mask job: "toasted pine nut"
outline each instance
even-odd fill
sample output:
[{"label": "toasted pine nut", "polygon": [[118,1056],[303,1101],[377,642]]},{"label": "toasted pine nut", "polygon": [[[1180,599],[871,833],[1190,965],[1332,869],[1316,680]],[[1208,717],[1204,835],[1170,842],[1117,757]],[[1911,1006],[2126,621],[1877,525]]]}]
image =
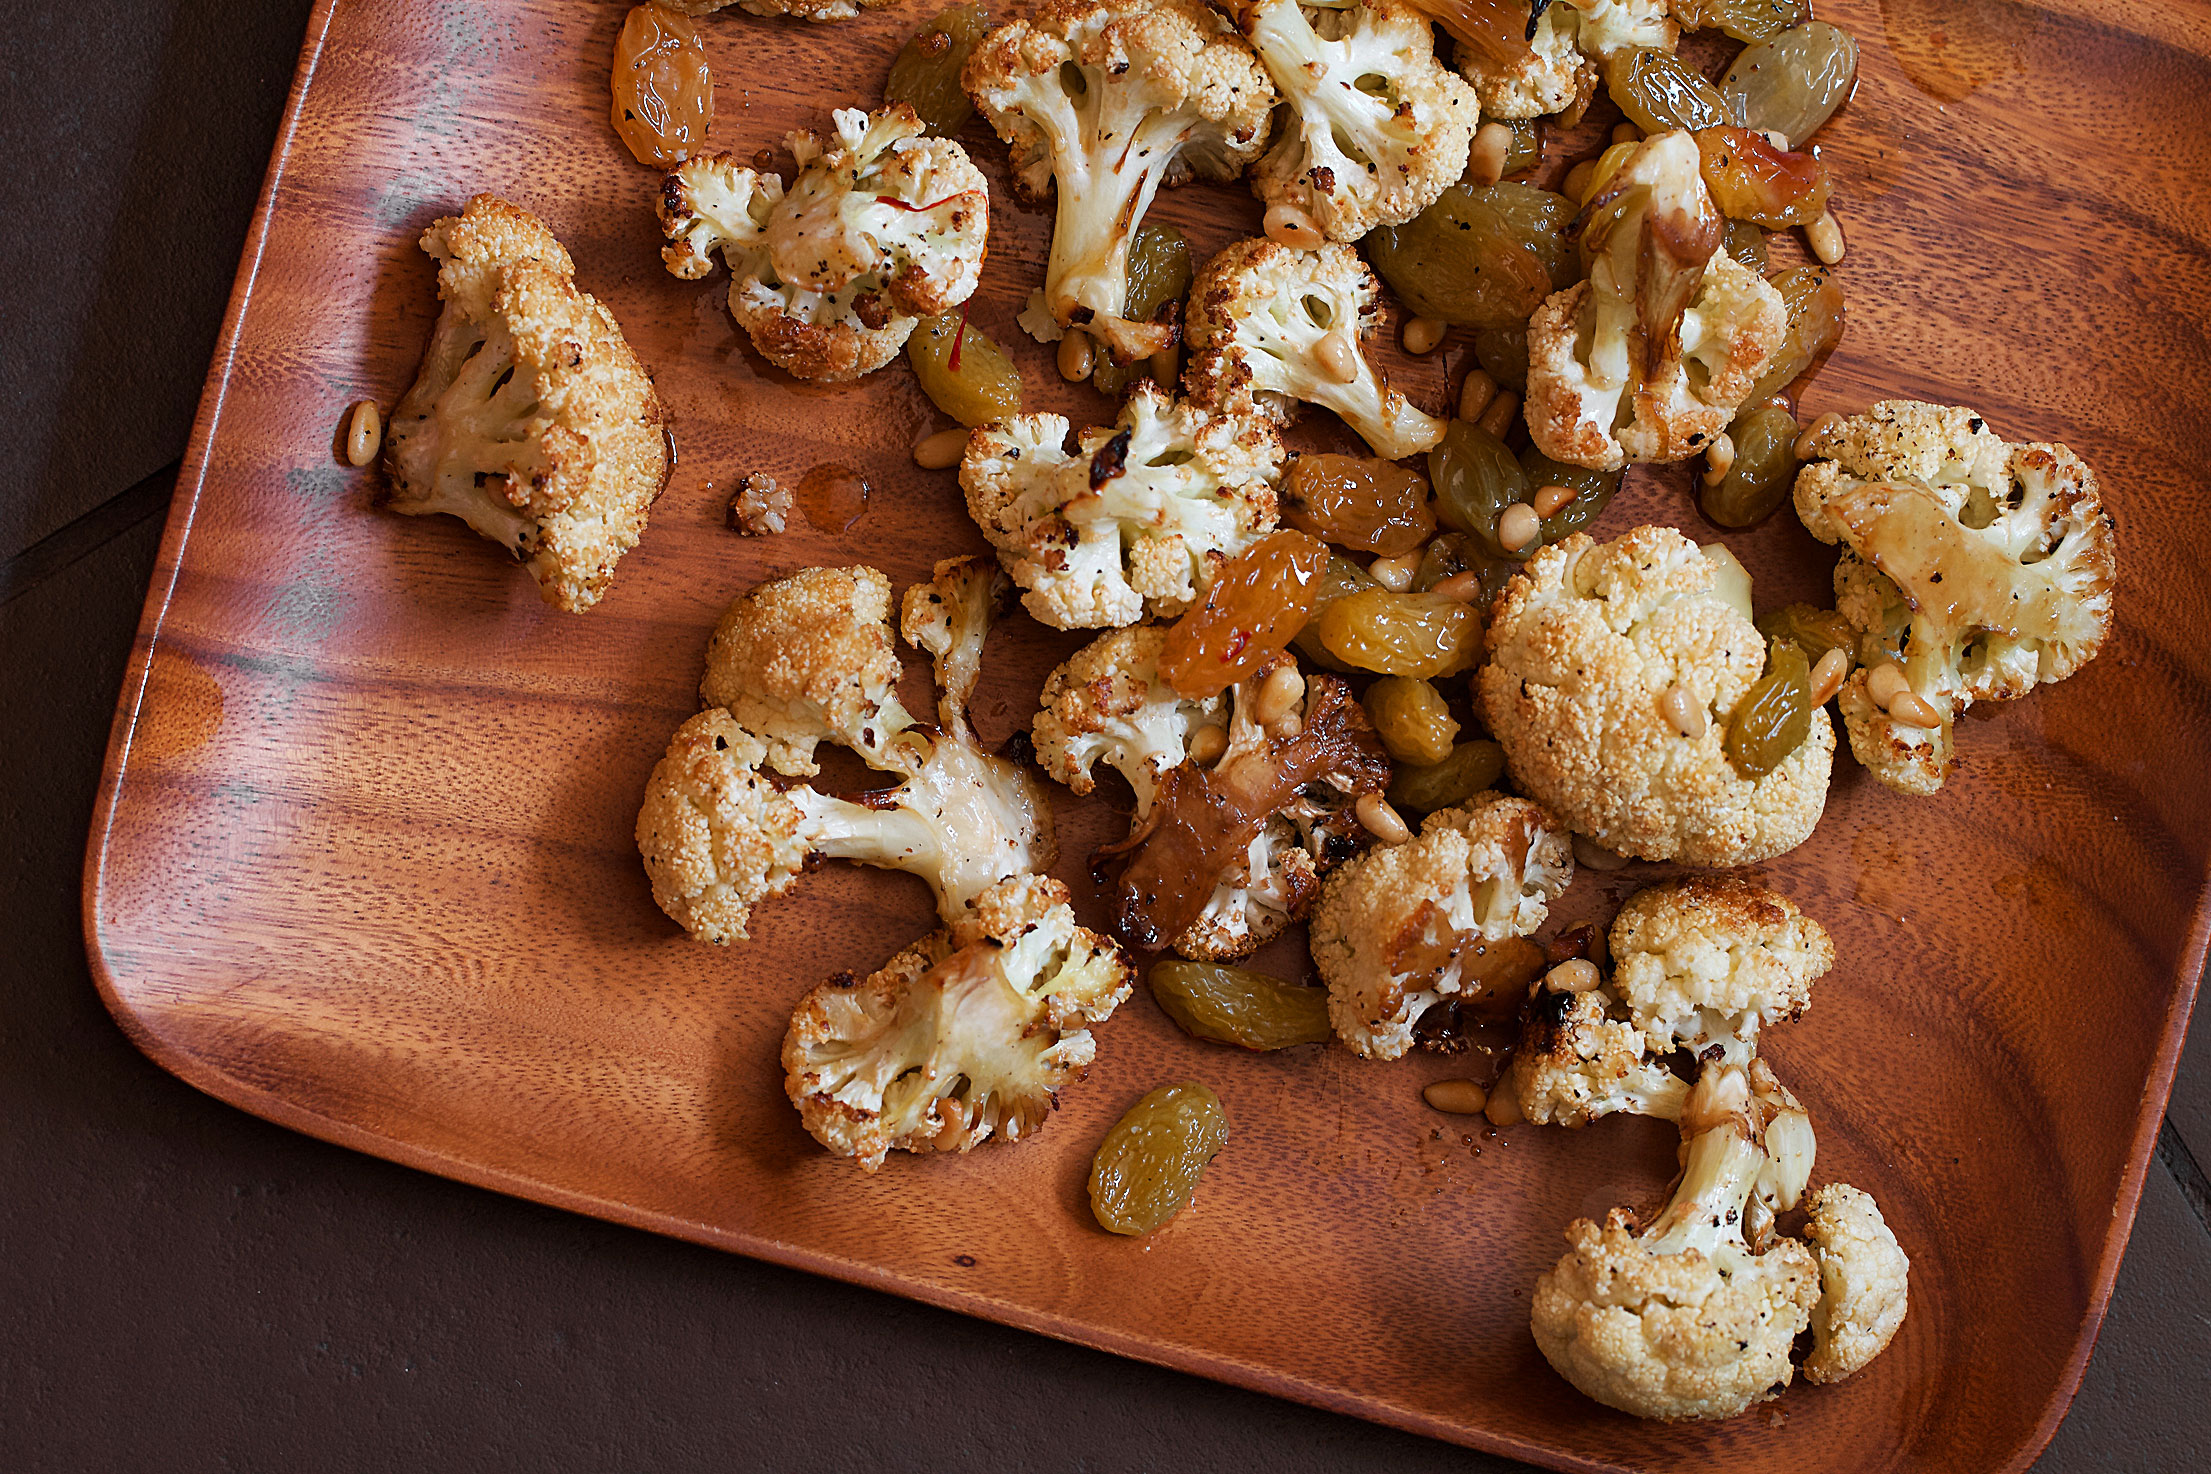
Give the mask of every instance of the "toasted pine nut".
[{"label": "toasted pine nut", "polygon": [[1484,1114],[1493,1126],[1502,1127],[1518,1124],[1525,1120],[1515,1092],[1506,1081],[1499,1081],[1500,1088],[1494,1089],[1488,1094]]},{"label": "toasted pine nut", "polygon": [[1816,442],[1843,422],[1844,417],[1838,413],[1830,411],[1819,416],[1799,435],[1792,448],[1792,454],[1797,461],[1802,462],[1814,459],[1816,454]]},{"label": "toasted pine nut", "polygon": [[1826,651],[1811,670],[1809,699],[1813,705],[1822,705],[1839,691],[1851,668],[1850,657],[1842,650],[1838,648]]},{"label": "toasted pine nut", "polygon": [[1576,958],[1558,964],[1546,974],[1545,985],[1551,992],[1585,993],[1598,987],[1602,980],[1597,965],[1585,959]]},{"label": "toasted pine nut", "polygon": [[1261,685],[1254,699],[1252,717],[1262,726],[1270,725],[1301,702],[1305,692],[1305,680],[1294,664],[1285,663],[1271,672]]},{"label": "toasted pine nut", "polygon": [[364,467],[374,459],[380,449],[382,440],[382,423],[380,409],[374,400],[364,399],[354,404],[349,413],[346,441],[346,458],[353,467]]},{"label": "toasted pine nut", "polygon": [[1517,552],[1536,540],[1541,534],[1540,519],[1533,508],[1525,503],[1512,503],[1499,514],[1497,525],[1498,544],[1507,552]]},{"label": "toasted pine nut", "polygon": [[1701,477],[1706,485],[1715,486],[1725,479],[1734,462],[1736,450],[1731,436],[1723,432],[1712,441],[1707,451],[1707,466]]},{"label": "toasted pine nut", "polygon": [[1375,558],[1368,567],[1368,572],[1380,585],[1391,592],[1402,593],[1409,590],[1415,577],[1419,556],[1415,554],[1397,558]]},{"label": "toasted pine nut", "polygon": [[1793,147],[1787,135],[1776,129],[1765,130],[1764,135],[1777,151],[1789,152]]},{"label": "toasted pine nut", "polygon": [[1575,164],[1568,172],[1563,181],[1563,193],[1578,204],[1584,203],[1595,166],[1595,160],[1589,159]]},{"label": "toasted pine nut", "polygon": [[937,432],[922,439],[914,445],[913,454],[916,464],[923,468],[935,470],[952,468],[963,459],[970,433],[964,428],[953,428]]},{"label": "toasted pine nut", "polygon": [[1348,384],[1357,380],[1359,373],[1359,356],[1356,349],[1343,333],[1331,332],[1322,338],[1316,346],[1315,355],[1324,373],[1337,383]]},{"label": "toasted pine nut", "polygon": [[1435,351],[1448,333],[1448,324],[1428,317],[1412,317],[1405,321],[1401,330],[1401,343],[1406,352],[1415,356],[1424,356]]},{"label": "toasted pine nut", "polygon": [[1539,517],[1548,518],[1576,500],[1580,494],[1577,488],[1560,484],[1549,484],[1538,489],[1531,500],[1531,505]]},{"label": "toasted pine nut", "polygon": [[1659,702],[1662,713],[1682,737],[1692,741],[1700,740],[1707,731],[1707,719],[1703,706],[1680,684],[1671,685],[1661,696]]},{"label": "toasted pine nut", "polygon": [[1814,256],[1823,264],[1834,265],[1844,258],[1845,244],[1841,229],[1832,212],[1828,210],[1805,228],[1806,241]]},{"label": "toasted pine nut", "polygon": [[1628,858],[1601,846],[1587,837],[1577,834],[1572,837],[1573,854],[1577,865],[1595,872],[1613,872],[1624,868],[1629,862]]},{"label": "toasted pine nut", "polygon": [[1201,765],[1209,765],[1220,757],[1227,747],[1227,732],[1219,724],[1209,723],[1197,728],[1189,740],[1188,753],[1191,760]]},{"label": "toasted pine nut", "polygon": [[1869,670],[1867,680],[1867,694],[1875,704],[1885,709],[1900,695],[1910,691],[1909,682],[1899,666],[1891,662],[1883,662]]},{"label": "toasted pine nut", "polygon": [[1509,429],[1520,408],[1521,396],[1513,390],[1505,389],[1499,392],[1478,418],[1478,423],[1493,436],[1502,439]]},{"label": "toasted pine nut", "polygon": [[1612,144],[1641,142],[1643,136],[1640,129],[1631,121],[1624,120],[1612,129],[1609,140]]},{"label": "toasted pine nut", "polygon": [[1458,404],[1458,418],[1470,421],[1478,420],[1498,393],[1498,383],[1486,370],[1475,368],[1468,371],[1462,383]]},{"label": "toasted pine nut", "polygon": [[1270,723],[1266,724],[1265,729],[1269,737],[1286,741],[1296,737],[1302,732],[1302,719],[1297,710],[1291,709],[1282,713]]},{"label": "toasted pine nut", "polygon": [[1149,370],[1154,383],[1164,391],[1172,395],[1179,375],[1180,357],[1179,349],[1170,347],[1153,354],[1149,361]]},{"label": "toasted pine nut", "polygon": [[1377,792],[1368,792],[1360,797],[1355,806],[1355,814],[1360,823],[1384,843],[1393,845],[1405,843],[1411,838],[1411,833],[1405,821],[1383,795]]},{"label": "toasted pine nut", "polygon": [[1296,249],[1316,249],[1324,243],[1325,238],[1309,214],[1297,206],[1286,204],[1277,204],[1269,207],[1264,216],[1263,229],[1266,236],[1279,244]]},{"label": "toasted pine nut", "polygon": [[1502,123],[1494,121],[1481,125],[1473,138],[1469,153],[1466,180],[1471,186],[1484,187],[1497,183],[1503,176],[1505,164],[1513,142],[1513,132]]},{"label": "toasted pine nut", "polygon": [[1481,576],[1474,570],[1465,570],[1440,580],[1430,589],[1431,593],[1462,603],[1473,603],[1481,597]]},{"label": "toasted pine nut", "polygon": [[1431,1108],[1450,1114],[1471,1115],[1482,1114],[1489,1095],[1478,1083],[1469,1079],[1449,1079],[1432,1082],[1422,1090],[1423,1099]]},{"label": "toasted pine nut", "polygon": [[1063,378],[1071,382],[1078,382],[1089,377],[1095,365],[1095,349],[1089,334],[1070,330],[1059,342],[1057,353],[1057,367]]},{"label": "toasted pine nut", "polygon": [[1914,692],[1906,690],[1892,699],[1888,706],[1888,714],[1893,721],[1910,726],[1932,729],[1942,726],[1942,717],[1937,708]]}]

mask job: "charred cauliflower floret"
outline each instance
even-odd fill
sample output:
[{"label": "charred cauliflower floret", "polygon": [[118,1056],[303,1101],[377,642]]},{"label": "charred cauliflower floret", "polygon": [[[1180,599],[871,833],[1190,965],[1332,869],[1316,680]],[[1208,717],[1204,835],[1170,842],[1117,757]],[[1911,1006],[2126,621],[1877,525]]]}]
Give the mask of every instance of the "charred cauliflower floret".
[{"label": "charred cauliflower floret", "polygon": [[1584,1218],[1567,1229],[1570,1251],[1538,1280],[1530,1318],[1535,1341],[1555,1369],[1586,1396],[1637,1416],[1667,1420],[1727,1418],[1777,1394],[1792,1380],[1791,1341],[1805,1329],[1820,1292],[1814,1256],[1796,1239],[1778,1238],[1761,1254],[1744,1237],[1745,1210],[1767,1159],[1743,1102],[1742,1072],[1732,1065],[1709,1066],[1681,1111],[1686,1148],[1685,1174],[1671,1201],[1647,1231],[1636,1232],[1632,1216],[1614,1208],[1602,1227]]},{"label": "charred cauliflower floret", "polygon": [[[2117,537],[2092,470],[2064,445],[2006,442],[1968,409],[1894,400],[1819,430],[1794,491],[1798,515],[1813,536],[1846,548],[1834,576],[1838,610],[1862,632],[1860,656],[1867,666],[1853,674],[1839,697],[1853,752],[1881,782],[1906,793],[1930,793],[1941,787],[1951,760],[1953,722],[1972,702],[2011,700],[2071,674],[2095,656],[2111,630]],[[1873,672],[1894,664],[1925,711],[1902,711],[1894,696],[1877,703]],[[1933,715],[1934,726],[1905,720]]]},{"label": "charred cauliflower floret", "polygon": [[1195,701],[1181,696],[1157,674],[1166,627],[1150,625],[1111,631],[1075,653],[1048,677],[1031,731],[1039,764],[1047,774],[1079,795],[1095,790],[1094,766],[1102,760],[1128,780],[1140,815],[1147,813],[1161,777],[1187,760],[1189,737],[1200,724],[1226,725],[1227,693]]},{"label": "charred cauliflower floret", "polygon": [[1463,42],[1456,49],[1456,65],[1475,88],[1484,117],[1526,119],[1565,111],[1599,84],[1597,62],[1614,51],[1635,46],[1672,52],[1678,43],[1679,27],[1668,15],[1667,0],[1554,0],[1536,7],[1522,44]]},{"label": "charred cauliflower floret", "polygon": [[808,1132],[832,1152],[873,1173],[891,1150],[964,1152],[993,1137],[1014,1142],[1040,1129],[1062,1087],[1080,1078],[1096,1052],[1088,1026],[1105,1020],[1131,991],[1131,972],[1114,942],[1076,925],[1063,883],[1034,875],[1005,880],[980,896],[975,921],[961,933],[938,931],[862,981],[845,974],[813,990],[796,1006],[782,1050],[786,1089]]},{"label": "charred cauliflower floret", "polygon": [[1028,200],[1039,201],[1056,186],[1058,203],[1042,304],[1058,327],[1087,330],[1124,362],[1174,346],[1173,325],[1125,320],[1129,246],[1159,187],[1198,177],[1232,179],[1263,147],[1275,93],[1247,44],[1201,0],[1045,0],[1030,18],[994,29],[970,53],[961,84],[1012,152],[1015,187]]},{"label": "charred cauliflower floret", "polygon": [[1261,416],[1173,401],[1144,380],[1131,391],[1115,425],[1086,429],[1074,454],[1063,449],[1069,422],[1054,414],[1021,415],[983,427],[971,436],[958,475],[971,514],[1024,594],[1022,603],[1039,621],[1063,629],[1123,626],[1150,614],[1177,615],[1196,600],[1217,567],[1275,525],[1282,447],[1276,429]]},{"label": "charred cauliflower floret", "polygon": [[760,771],[767,747],[718,707],[693,716],[677,730],[650,778],[635,832],[656,902],[692,936],[718,944],[745,939],[752,906],[789,888],[812,853],[803,813]]},{"label": "charred cauliflower floret", "polygon": [[610,311],[575,286],[572,259],[540,220],[518,207],[485,193],[472,198],[460,216],[438,219],[421,236],[421,248],[438,261],[438,291],[444,304],[416,381],[392,411],[383,454],[384,506],[407,515],[453,514],[527,566],[546,602],[569,613],[587,610],[605,593],[621,556],[637,543],[670,470],[665,409]]},{"label": "charred cauliflower floret", "polygon": [[1335,411],[1384,459],[1399,459],[1430,450],[1444,435],[1448,422],[1423,413],[1394,388],[1366,356],[1362,344],[1380,328],[1379,281],[1350,245],[1330,244],[1313,251],[1296,250],[1267,239],[1248,239],[1229,246],[1206,263],[1195,279],[1190,298],[1188,333],[1195,353],[1184,375],[1190,394],[1207,404],[1235,411],[1255,406],[1286,422],[1302,400]]},{"label": "charred cauliflower floret", "polygon": [[1676,131],[1647,138],[1594,192],[1580,215],[1581,251],[1589,278],[1549,297],[1530,320],[1526,417],[1533,440],[1544,453],[1561,462],[1609,471],[1628,463],[1677,461],[1702,451],[1726,426],[1787,333],[1787,311],[1779,292],[1720,249],[1724,223],[1701,177],[1699,151],[1691,133]]},{"label": "charred cauliflower floret", "polygon": [[833,21],[853,18],[864,12],[889,4],[892,0],[673,0],[678,9],[695,16],[713,13],[733,5],[746,13],[763,17],[790,16],[811,21]]},{"label": "charred cauliflower floret", "polygon": [[835,136],[827,141],[808,131],[786,136],[799,172],[787,191],[778,175],[741,166],[727,153],[688,159],[666,176],[659,205],[668,271],[687,280],[707,276],[718,251],[730,272],[729,310],[764,357],[799,378],[823,383],[849,381],[877,369],[897,354],[919,319],[965,303],[979,281],[988,230],[988,184],[957,142],[923,137],[924,126],[908,105],[899,102],[870,114],[843,108],[834,113]]},{"label": "charred cauliflower floret", "polygon": [[1609,987],[1572,991],[1545,984],[1529,997],[1508,1075],[1521,1112],[1532,1122],[1579,1128],[1610,1114],[1626,1113],[1678,1120],[1689,1086],[1649,1052],[1649,1041]]},{"label": "charred cauliflower floret", "polygon": [[1302,6],[1295,0],[1239,0],[1236,20],[1280,91],[1292,121],[1253,170],[1252,189],[1263,202],[1305,209],[1330,240],[1352,243],[1377,226],[1406,223],[1432,203],[1464,172],[1480,109],[1471,87],[1435,60],[1429,18],[1406,0],[1353,0],[1347,4]]},{"label": "charred cauliflower floret", "polygon": [[1573,877],[1569,838],[1553,816],[1527,800],[1486,793],[1427,816],[1416,840],[1372,849],[1341,867],[1325,882],[1311,918],[1310,950],[1328,991],[1331,1023],[1346,1045],[1367,1058],[1395,1059],[1409,1051],[1420,1016],[1447,999],[1475,997],[1485,989],[1484,955],[1495,943],[1533,933]]},{"label": "charred cauliflower floret", "polygon": [[1907,1312],[1909,1261],[1871,1195],[1847,1184],[1830,1183],[1811,1194],[1805,1233],[1819,1267],[1821,1295],[1810,1316],[1815,1348],[1802,1364],[1806,1377],[1815,1383],[1836,1383],[1861,1369],[1889,1345]]},{"label": "charred cauliflower floret", "polygon": [[1791,850],[1810,834],[1824,807],[1835,740],[1825,710],[1814,710],[1805,742],[1760,778],[1743,777],[1723,749],[1727,723],[1765,665],[1765,642],[1700,548],[1671,528],[1641,527],[1601,546],[1580,533],[1540,550],[1506,588],[1493,609],[1488,634],[1490,660],[1477,675],[1477,702],[1521,790],[1556,813],[1570,829],[1621,855],[1718,867],[1753,863]]},{"label": "charred cauliflower floret", "polygon": [[902,747],[898,737],[915,723],[896,695],[902,668],[888,624],[891,592],[888,578],[871,567],[811,568],[758,586],[735,599],[719,620],[709,642],[700,693],[704,704],[728,709],[737,722],[766,742],[768,766],[789,777],[817,774],[814,749],[824,739],[849,748],[879,770],[908,771],[913,765],[913,747]]},{"label": "charred cauliflower floret", "polygon": [[1689,878],[1646,888],[1629,899],[1616,915],[1610,935],[1614,987],[1655,1054],[1686,1048],[1702,1059],[1747,1065],[1756,1049],[1760,1028],[1799,1017],[1809,1004],[1812,983],[1832,968],[1836,950],[1827,932],[1783,895],[1732,876]]}]

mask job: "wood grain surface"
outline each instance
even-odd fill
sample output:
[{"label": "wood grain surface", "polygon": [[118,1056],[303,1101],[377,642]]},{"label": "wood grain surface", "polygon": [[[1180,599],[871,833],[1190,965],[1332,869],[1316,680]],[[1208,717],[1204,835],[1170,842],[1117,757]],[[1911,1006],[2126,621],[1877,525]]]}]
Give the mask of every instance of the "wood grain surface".
[{"label": "wood grain surface", "polygon": [[[1859,93],[1823,137],[1848,238],[1849,333],[1803,399],[1807,413],[1899,394],[1971,403],[2009,437],[2065,440],[2097,465],[2123,537],[2118,636],[2081,676],[1960,729],[1961,768],[1937,798],[1904,800],[1840,759],[1825,821],[1808,845],[1758,871],[1835,933],[1841,957],[1804,1020],[1771,1033],[1766,1052],[1819,1124],[1819,1173],[1874,1191],[1914,1262],[1912,1313],[1893,1348],[1860,1377],[1714,1428],[1645,1425],[1585,1401],[1549,1371],[1526,1334],[1527,1296],[1571,1217],[1654,1198],[1673,1169],[1672,1129],[1646,1120],[1465,1135],[1418,1100],[1448,1060],[1367,1064],[1334,1047],[1254,1057],[1185,1039],[1140,992],[1100,1033],[1099,1062],[1035,1142],[861,1173],[815,1149],[782,1096],[775,1050],[794,998],[836,969],[871,969],[932,923],[919,881],[839,866],[757,913],[753,942],[721,951],[688,940],[654,908],[629,833],[646,774],[694,697],[706,633],[727,598],[756,579],[810,563],[865,559],[907,584],[945,555],[982,548],[949,474],[916,471],[908,448],[942,423],[901,365],[837,391],[797,385],[753,356],[711,283],[677,282],[658,264],[654,174],[623,154],[605,123],[606,74],[620,5],[322,5],[317,10],[119,706],[86,879],[87,936],[108,1005],[154,1059],[220,1098],[319,1136],[505,1191],[806,1268],[1565,1469],[2019,1469],[2048,1436],[2078,1380],[2117,1267],[2205,950],[2211,771],[2202,498],[2211,431],[2205,128],[2211,33],[2204,8],[1852,0],[1824,11],[1864,45]],[[681,466],[603,604],[581,619],[544,608],[523,573],[455,521],[391,518],[331,449],[346,404],[405,390],[436,308],[419,229],[485,189],[543,214],[618,318],[673,409]],[[724,15],[704,24],[721,85],[715,143],[747,156],[842,105],[868,105],[916,11],[897,9],[833,28]],[[1141,1243],[1098,1232],[1082,1197],[1089,1149],[1144,1089],[1188,1077],[1220,1092],[1233,1129],[1191,1212]],[[1011,202],[1001,149],[977,123],[965,139],[994,184],[993,246],[975,321],[1024,356],[1032,407],[1106,419],[1103,400],[1060,384],[1011,319],[1041,273],[1050,217]],[[857,526],[741,541],[721,525],[728,486],[750,471],[791,478],[826,460],[861,470],[874,496]],[[975,717],[990,742],[1027,723],[1042,676],[1079,641],[1013,617],[993,639]],[[1830,558],[1785,515],[1728,540],[1757,576],[1760,607],[1825,595]],[[1238,188],[1165,195],[1159,211],[1207,249],[1257,228],[1258,207]],[[1664,520],[1706,539],[1678,473],[1633,475],[1597,530]],[[1096,916],[1081,859],[1123,816],[1059,794],[1062,872]],[[1469,351],[1458,338],[1436,359],[1388,361],[1411,395],[1439,410]],[[1661,867],[1580,879],[1553,921],[1603,915]]]}]

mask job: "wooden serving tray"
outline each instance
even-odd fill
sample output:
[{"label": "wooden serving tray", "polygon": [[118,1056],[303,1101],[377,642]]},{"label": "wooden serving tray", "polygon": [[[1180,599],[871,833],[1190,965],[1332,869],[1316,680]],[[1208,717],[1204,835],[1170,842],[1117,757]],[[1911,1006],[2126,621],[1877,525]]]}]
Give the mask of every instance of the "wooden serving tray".
[{"label": "wooden serving tray", "polygon": [[[758,361],[723,310],[723,282],[677,282],[658,264],[654,175],[621,152],[605,120],[617,4],[325,3],[316,10],[120,701],[84,886],[89,949],[109,1008],[153,1059],[216,1097],[311,1134],[450,1176],[1565,1469],[2020,1469],[2049,1436],[2080,1378],[2119,1262],[2205,952],[2211,749],[2203,468],[2210,457],[2205,12],[2095,0],[1836,0],[1832,13],[1864,46],[1858,97],[1824,137],[1849,243],[1847,340],[1806,394],[1807,413],[1899,394],[1972,403],[2011,437],[2067,440],[2098,466],[2124,542],[2119,634],[2082,676],[1961,728],[1959,772],[1935,799],[1898,798],[1840,759],[1825,822],[1807,846],[1760,871],[1835,933],[1841,957],[1803,1021],[1771,1032],[1768,1054],[1819,1123],[1819,1174],[1873,1190],[1913,1259],[1912,1312],[1896,1344],[1861,1377],[1713,1428],[1644,1425],[1582,1399],[1544,1365],[1525,1328],[1530,1289],[1572,1217],[1654,1199],[1675,1165],[1670,1128],[1648,1121],[1471,1134],[1419,1101],[1450,1060],[1368,1064],[1333,1046],[1259,1057],[1187,1040],[1140,991],[1100,1033],[1100,1060],[1037,1141],[954,1159],[898,1157],[872,1179],[815,1148],[782,1096],[776,1049],[795,996],[837,969],[870,970],[932,923],[918,881],[838,866],[760,912],[753,942],[720,951],[688,940],[653,907],[630,834],[645,775],[694,700],[706,632],[726,599],[758,578],[814,562],[872,561],[902,586],[979,541],[949,474],[916,471],[908,448],[940,422],[901,365],[845,390],[801,387]],[[621,322],[673,408],[682,465],[603,605],[581,619],[545,609],[523,574],[456,522],[384,516],[331,441],[350,400],[394,401],[410,381],[436,307],[419,230],[485,189],[541,212]],[[891,55],[923,13],[911,4],[831,28],[726,14],[703,22],[721,84],[716,143],[745,156],[876,96]],[[1218,1089],[1234,1127],[1191,1212],[1142,1243],[1097,1231],[1083,1198],[1088,1156],[1107,1125],[1147,1087],[1185,1077]],[[1041,273],[1050,217],[1011,202],[1001,149],[977,123],[966,138],[995,188],[992,254],[975,321],[1023,355],[1033,407],[1106,418],[1103,400],[1061,384],[1011,319]],[[727,488],[746,471],[791,478],[831,460],[861,471],[875,500],[853,529],[741,541],[721,525]],[[1027,723],[1042,676],[1078,642],[1014,616],[994,637],[977,719],[990,742]],[[1761,607],[1824,595],[1830,558],[1785,514],[1728,541],[1757,575]],[[1161,206],[1204,249],[1256,229],[1258,209],[1239,187],[1200,187]],[[1661,519],[1708,539],[1676,474],[1634,476],[1598,530]],[[1081,862],[1122,816],[1060,795],[1061,869],[1096,916]],[[1461,336],[1438,359],[1389,361],[1408,391],[1438,409],[1469,348]],[[1558,920],[1607,914],[1648,868],[1579,879]]]}]

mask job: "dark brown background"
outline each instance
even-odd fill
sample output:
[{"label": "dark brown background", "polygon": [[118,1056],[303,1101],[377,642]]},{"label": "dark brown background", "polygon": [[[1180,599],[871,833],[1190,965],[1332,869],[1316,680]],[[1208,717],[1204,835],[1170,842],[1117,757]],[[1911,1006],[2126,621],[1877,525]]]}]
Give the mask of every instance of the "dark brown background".
[{"label": "dark brown background", "polygon": [[[102,1012],[84,969],[76,895],[85,831],[111,709],[169,491],[291,72],[306,4],[32,2],[10,9],[0,195],[8,350],[0,361],[0,633],[8,852],[4,914],[17,934],[0,999],[0,1468],[908,1468],[1512,1468],[1506,1463],[871,1294],[492,1196],[293,1136],[203,1098],[138,1057]],[[2211,1063],[2186,1060],[2098,1352],[2043,1470],[2202,1468],[2211,1433],[2203,1367],[2211,1363],[2211,1212],[2198,1162],[2211,1161]]]}]

